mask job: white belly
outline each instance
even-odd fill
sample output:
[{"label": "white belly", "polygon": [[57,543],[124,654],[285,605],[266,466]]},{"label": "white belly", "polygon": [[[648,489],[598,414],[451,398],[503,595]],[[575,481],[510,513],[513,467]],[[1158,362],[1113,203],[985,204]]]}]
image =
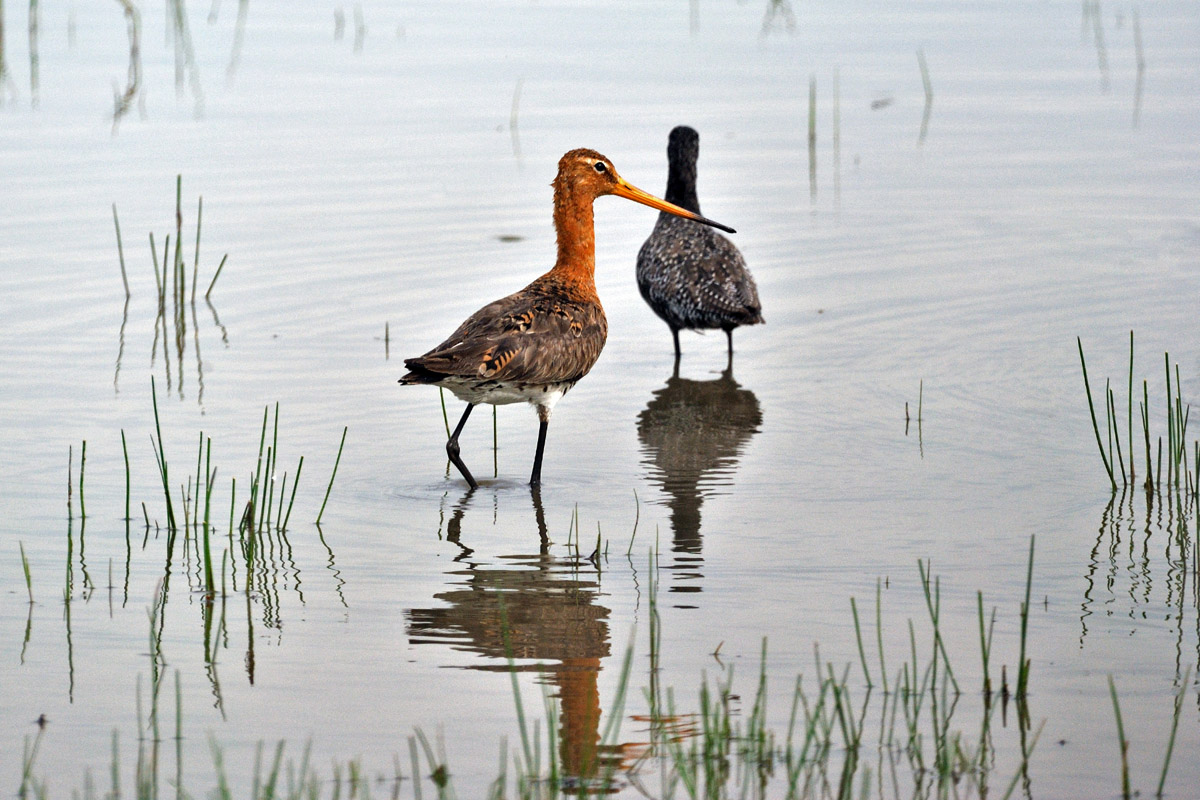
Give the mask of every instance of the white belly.
[{"label": "white belly", "polygon": [[438,383],[454,394],[461,401],[474,404],[484,403],[494,405],[502,405],[523,402],[536,406],[547,416],[559,399],[573,386],[575,382],[532,385],[504,382],[448,377]]}]

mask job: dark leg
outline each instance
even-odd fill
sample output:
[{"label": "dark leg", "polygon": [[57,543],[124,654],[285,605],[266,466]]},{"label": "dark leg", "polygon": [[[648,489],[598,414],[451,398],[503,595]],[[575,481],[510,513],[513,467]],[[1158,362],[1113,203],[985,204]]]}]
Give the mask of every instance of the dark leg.
[{"label": "dark leg", "polygon": [[724,329],[727,336],[727,352],[731,360],[733,354],[732,339],[732,326]]},{"label": "dark leg", "polygon": [[677,328],[672,327],[671,330],[674,343],[674,353],[677,360],[681,355],[681,351],[679,339],[679,332]]},{"label": "dark leg", "polygon": [[541,478],[541,468],[544,448],[548,425],[548,420],[540,420],[539,433],[537,447],[530,482],[531,486],[540,486]]},{"label": "dark leg", "polygon": [[468,404],[453,433],[447,442],[446,447],[447,454],[450,460],[463,476],[473,490],[479,486],[461,459],[458,438],[467,421],[475,404]]}]

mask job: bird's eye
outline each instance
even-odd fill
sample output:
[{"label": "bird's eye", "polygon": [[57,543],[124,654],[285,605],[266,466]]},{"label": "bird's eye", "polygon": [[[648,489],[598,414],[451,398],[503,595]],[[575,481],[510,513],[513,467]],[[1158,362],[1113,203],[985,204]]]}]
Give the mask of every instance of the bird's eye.
[{"label": "bird's eye", "polygon": [[594,163],[594,169],[599,173],[603,173],[607,172],[607,168],[604,162],[598,161]]}]

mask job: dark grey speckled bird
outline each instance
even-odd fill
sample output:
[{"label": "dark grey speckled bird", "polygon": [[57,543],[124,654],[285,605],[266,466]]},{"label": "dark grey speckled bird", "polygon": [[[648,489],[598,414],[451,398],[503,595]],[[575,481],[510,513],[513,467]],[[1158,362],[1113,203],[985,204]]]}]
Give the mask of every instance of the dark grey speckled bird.
[{"label": "dark grey speckled bird", "polygon": [[[728,353],[732,354],[732,332],[737,326],[764,323],[757,288],[741,254],[731,241],[707,226],[661,212],[652,233],[639,251],[636,274],[640,292],[653,311],[666,322],[672,333],[676,358],[680,355],[679,330],[723,329],[727,335]],[[670,132],[668,145],[669,175],[665,197],[669,202],[698,214],[700,209],[696,188],[699,134],[689,126],[678,126]]]}]

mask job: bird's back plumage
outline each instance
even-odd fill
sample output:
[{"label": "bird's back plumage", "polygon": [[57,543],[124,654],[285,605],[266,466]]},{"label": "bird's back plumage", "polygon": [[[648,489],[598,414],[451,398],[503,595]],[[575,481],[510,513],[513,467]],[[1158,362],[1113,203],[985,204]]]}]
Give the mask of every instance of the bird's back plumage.
[{"label": "bird's back plumage", "polygon": [[404,361],[410,372],[401,378],[402,384],[441,383],[467,402],[515,402],[522,399],[535,401],[529,390],[564,385],[567,389],[590,371],[607,340],[607,319],[598,301],[578,295],[549,272],[518,292],[491,303],[471,315],[446,340],[423,355]]},{"label": "bird's back plumage", "polygon": [[741,254],[729,239],[708,227],[669,215],[661,214],[654,230],[639,251],[637,269],[638,287],[647,304],[669,325],[677,329],[708,329],[732,327],[763,322],[757,288]]}]

